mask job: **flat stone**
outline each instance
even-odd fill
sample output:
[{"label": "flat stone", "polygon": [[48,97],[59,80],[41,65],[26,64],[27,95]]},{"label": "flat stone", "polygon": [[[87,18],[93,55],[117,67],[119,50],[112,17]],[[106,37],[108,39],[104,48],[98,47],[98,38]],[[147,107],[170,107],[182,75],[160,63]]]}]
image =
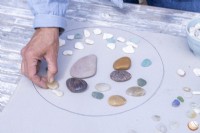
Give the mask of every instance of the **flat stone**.
[{"label": "flat stone", "polygon": [[103,40],[107,40],[108,39],[113,38],[113,35],[109,33],[104,33],[103,36]]},{"label": "flat stone", "polygon": [[89,30],[85,29],[84,30],[84,36],[86,37],[90,37],[90,33]]},{"label": "flat stone", "polygon": [[134,50],[133,46],[129,45],[127,46],[122,48],[122,50],[125,54],[126,53],[130,54],[135,52],[135,48]]},{"label": "flat stone", "polygon": [[118,41],[113,37],[111,38],[106,39],[108,43],[116,43]]},{"label": "flat stone", "polygon": [[76,62],[74,64],[71,68],[70,73],[72,77],[79,78],[87,78],[91,77],[95,75],[97,70],[97,56],[95,55],[90,55],[83,57]]},{"label": "flat stone", "polygon": [[59,46],[61,47],[65,45],[65,40],[59,38]]},{"label": "flat stone", "polygon": [[118,36],[117,41],[122,42],[122,43],[126,41],[125,38],[121,37],[119,37]]},{"label": "flat stone", "polygon": [[114,43],[108,43],[107,46],[109,49],[114,50],[116,46],[116,44]]},{"label": "flat stone", "polygon": [[133,46],[134,48],[138,48],[138,44],[137,46],[135,43],[128,41],[127,40],[126,45]]},{"label": "flat stone", "polygon": [[138,86],[133,86],[135,87],[131,87],[127,89],[126,94],[132,96],[137,97],[144,96],[146,93],[146,91],[142,88]]},{"label": "flat stone", "polygon": [[94,97],[96,99],[103,99],[104,95],[103,93],[99,92],[92,92],[92,97]]},{"label": "flat stone", "polygon": [[109,84],[103,83],[99,83],[95,85],[96,90],[100,92],[103,92],[108,91],[112,88],[111,87]]},{"label": "flat stone", "polygon": [[117,70],[128,70],[131,66],[131,59],[128,57],[123,57],[118,59],[114,62],[113,67],[116,71]]},{"label": "flat stone", "polygon": [[75,48],[80,50],[84,49],[84,46],[82,42],[76,42],[75,44]]},{"label": "flat stone", "polygon": [[54,80],[52,83],[47,82],[47,86],[49,89],[53,89],[54,90],[58,88],[59,88],[59,86],[58,82]]},{"label": "flat stone", "polygon": [[95,44],[94,43],[94,41],[90,39],[85,39],[85,43],[91,45]]},{"label": "flat stone", "polygon": [[186,73],[183,69],[178,69],[177,72],[178,75],[182,77],[183,77],[187,74]]},{"label": "flat stone", "polygon": [[185,87],[184,86],[183,91],[187,92],[191,92],[191,88],[187,87]]},{"label": "flat stone", "polygon": [[102,30],[98,28],[97,28],[93,30],[94,34],[96,35],[100,35],[102,32]]},{"label": "flat stone", "polygon": [[141,78],[140,78],[136,80],[138,81],[137,82],[138,86],[142,87],[146,85],[147,83],[147,81]]},{"label": "flat stone", "polygon": [[71,50],[65,50],[64,52],[63,50],[63,55],[68,56],[69,56],[73,55],[73,51]]},{"label": "flat stone", "polygon": [[71,78],[67,80],[66,83],[67,87],[71,92],[75,93],[79,93],[84,92],[87,88],[88,85],[87,82],[81,79],[75,78]]},{"label": "flat stone", "polygon": [[76,35],[68,35],[67,38],[69,40],[73,40],[75,36]]},{"label": "flat stone", "polygon": [[60,90],[52,90],[52,91],[56,96],[61,97],[64,95],[64,94],[65,93]]},{"label": "flat stone", "polygon": [[195,68],[194,67],[193,72],[195,75],[195,76],[200,77],[200,68]]},{"label": "flat stone", "polygon": [[162,118],[158,115],[153,115],[152,118],[153,121],[160,121],[161,119]]},{"label": "flat stone", "polygon": [[74,39],[82,39],[83,38],[82,34],[78,33],[77,33],[74,35]]},{"label": "flat stone", "polygon": [[141,64],[142,67],[149,67],[152,63],[150,59],[144,59]]},{"label": "flat stone", "polygon": [[178,96],[177,99],[181,102],[183,103],[184,102],[184,98],[182,96]]},{"label": "flat stone", "polygon": [[177,99],[175,99],[172,103],[173,108],[174,107],[176,107],[180,106],[180,101]]},{"label": "flat stone", "polygon": [[193,119],[197,117],[197,113],[193,110],[190,110],[186,112],[187,117],[191,119]]},{"label": "flat stone", "polygon": [[124,82],[131,79],[131,77],[132,77],[130,73],[124,70],[115,70],[117,71],[113,71],[110,75],[110,78],[115,81],[118,82]]},{"label": "flat stone", "polygon": [[188,128],[193,131],[196,131],[199,127],[199,125],[197,121],[190,121],[188,124]]},{"label": "flat stone", "polygon": [[125,104],[126,103],[126,99],[123,97],[119,95],[114,95],[112,96],[108,99],[108,101],[109,105],[114,106],[121,106]]}]

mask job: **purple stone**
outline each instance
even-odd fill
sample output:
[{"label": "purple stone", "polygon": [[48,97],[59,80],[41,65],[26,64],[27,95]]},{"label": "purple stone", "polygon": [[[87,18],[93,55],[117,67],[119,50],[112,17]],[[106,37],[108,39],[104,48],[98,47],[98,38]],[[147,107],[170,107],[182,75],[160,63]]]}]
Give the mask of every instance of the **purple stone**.
[{"label": "purple stone", "polygon": [[113,71],[110,75],[110,78],[115,81],[118,82],[123,82],[131,79],[131,74],[128,72],[124,70],[115,70],[117,71]]},{"label": "purple stone", "polygon": [[180,101],[177,99],[175,99],[172,103],[173,108],[174,107],[178,107],[180,105]]},{"label": "purple stone", "polygon": [[87,86],[87,82],[81,79],[75,78],[71,78],[67,80],[66,83],[67,87],[71,92],[76,93],[80,93],[85,91],[86,90],[88,85]]}]

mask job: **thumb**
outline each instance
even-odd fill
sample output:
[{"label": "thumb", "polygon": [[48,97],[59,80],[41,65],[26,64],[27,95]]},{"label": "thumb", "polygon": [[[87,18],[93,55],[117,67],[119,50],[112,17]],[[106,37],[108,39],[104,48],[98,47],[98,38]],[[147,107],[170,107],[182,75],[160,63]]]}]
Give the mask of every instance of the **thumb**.
[{"label": "thumb", "polygon": [[54,78],[58,70],[57,65],[57,56],[49,58],[46,59],[48,67],[47,76],[48,82],[51,83],[54,81]]}]

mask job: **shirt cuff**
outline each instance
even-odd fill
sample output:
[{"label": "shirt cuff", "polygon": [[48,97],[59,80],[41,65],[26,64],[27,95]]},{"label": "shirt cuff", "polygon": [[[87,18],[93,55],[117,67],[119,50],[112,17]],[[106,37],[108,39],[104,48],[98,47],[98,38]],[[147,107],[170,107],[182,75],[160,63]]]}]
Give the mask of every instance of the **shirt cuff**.
[{"label": "shirt cuff", "polygon": [[36,14],[34,21],[34,25],[33,23],[34,28],[49,27],[57,27],[61,29],[61,30],[65,30],[66,26],[67,26],[67,22],[66,18],[60,16],[45,14],[38,14],[37,16]]}]

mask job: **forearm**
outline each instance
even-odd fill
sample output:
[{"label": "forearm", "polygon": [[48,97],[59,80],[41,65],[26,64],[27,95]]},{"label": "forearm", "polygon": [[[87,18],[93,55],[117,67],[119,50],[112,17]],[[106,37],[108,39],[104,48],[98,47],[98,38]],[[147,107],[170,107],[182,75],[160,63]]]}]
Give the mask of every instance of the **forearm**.
[{"label": "forearm", "polygon": [[34,28],[49,27],[56,27],[64,29],[66,28],[66,22],[65,15],[67,7],[68,1],[69,0],[28,0],[28,2],[35,17],[34,20],[33,26]]}]

